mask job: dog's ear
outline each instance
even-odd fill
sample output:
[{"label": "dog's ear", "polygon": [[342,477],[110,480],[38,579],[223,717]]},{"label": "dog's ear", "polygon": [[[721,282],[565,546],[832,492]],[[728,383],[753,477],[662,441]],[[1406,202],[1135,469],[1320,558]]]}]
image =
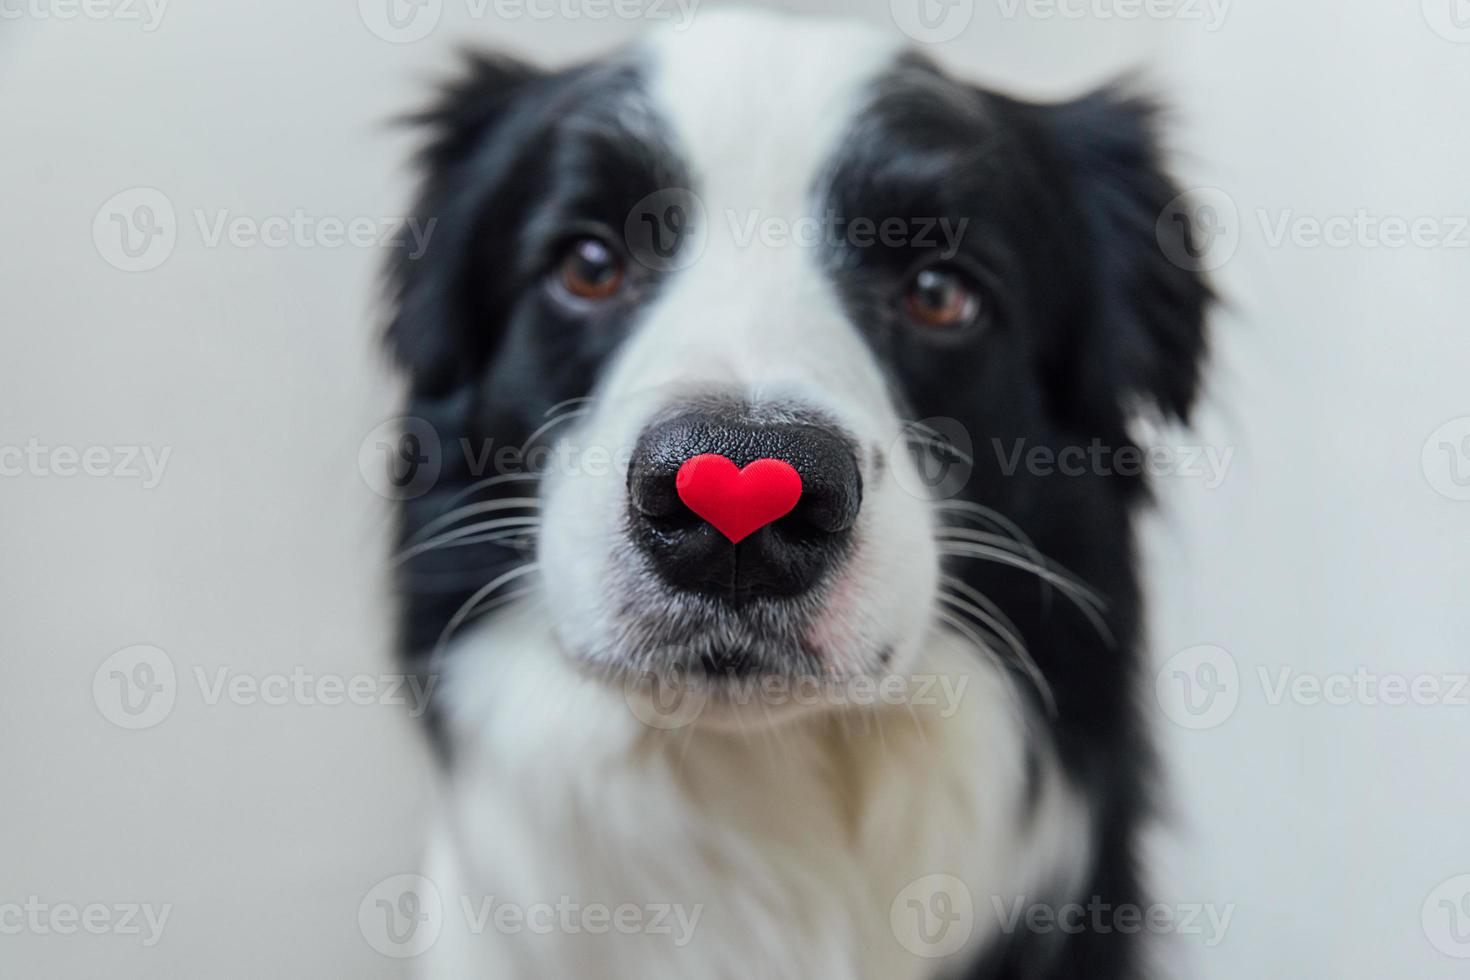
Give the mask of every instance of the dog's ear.
[{"label": "dog's ear", "polygon": [[391,315],[385,342],[417,392],[441,394],[463,380],[465,345],[488,344],[488,326],[480,323],[477,336],[467,335],[473,315],[463,264],[471,259],[473,235],[488,203],[487,198],[516,160],[513,134],[505,132],[523,95],[545,73],[508,56],[470,54],[460,75],[444,87],[428,109],[404,120],[427,131],[428,138],[416,161],[423,174],[410,225],[389,261]]},{"label": "dog's ear", "polygon": [[1186,421],[1197,392],[1206,345],[1204,318],[1212,294],[1192,257],[1195,232],[1184,209],[1173,203],[1180,193],[1162,166],[1157,138],[1158,105],[1111,86],[1071,102],[1042,107],[1041,114],[1080,218],[1090,281],[1081,337],[1069,337],[1067,397],[1080,399],[1074,407],[1092,413],[1104,407],[1111,412],[1136,410],[1141,402],[1155,407],[1165,416]]}]

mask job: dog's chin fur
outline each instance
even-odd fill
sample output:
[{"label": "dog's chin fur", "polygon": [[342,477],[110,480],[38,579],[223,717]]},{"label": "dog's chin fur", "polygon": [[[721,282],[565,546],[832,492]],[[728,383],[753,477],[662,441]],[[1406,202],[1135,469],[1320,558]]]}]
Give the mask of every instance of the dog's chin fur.
[{"label": "dog's chin fur", "polygon": [[[783,720],[732,729],[710,718],[666,730],[646,723],[622,690],[579,673],[557,649],[546,628],[548,610],[529,606],[464,640],[446,666],[444,708],[452,738],[460,747],[429,875],[449,903],[462,894],[524,905],[570,896],[583,903],[673,905],[700,916],[689,943],[677,945],[678,936],[476,936],[453,915],[422,963],[426,976],[773,977],[925,977],[968,961],[999,925],[991,896],[1025,895],[1040,902],[1070,894],[1087,863],[1088,819],[1084,802],[1051,764],[1034,786],[1027,776],[1027,754],[1036,750],[1009,684],[962,642],[937,636],[917,666],[937,676],[970,679],[950,715],[948,704],[794,711]],[[908,908],[893,909],[910,883],[936,873],[951,876],[946,893],[974,905],[970,938],[944,959],[928,959]]]},{"label": "dog's chin fur", "polygon": [[[955,80],[869,27],[722,11],[602,62],[547,72],[501,58],[477,58],[429,111],[420,212],[437,223],[423,254],[396,261],[389,343],[411,382],[407,414],[432,427],[446,450],[436,483],[400,505],[403,654],[412,669],[439,675],[429,720],[446,787],[429,876],[445,903],[442,936],[417,962],[430,978],[731,978],[1123,980],[1143,972],[1139,937],[1089,928],[1040,934],[1004,928],[1016,906],[1098,900],[1143,907],[1134,849],[1149,814],[1150,749],[1135,693],[1141,609],[1133,564],[1132,519],[1149,497],[1142,477],[1099,472],[1064,478],[1005,464],[1011,447],[1126,446],[1139,409],[1183,421],[1194,398],[1204,346],[1205,283],[1164,256],[1162,235],[1187,240],[1188,228],[1156,220],[1177,192],[1158,164],[1149,104],[1110,89],[1055,107],[1020,102]],[[766,603],[693,595],[661,580],[631,534],[628,467],[565,466],[545,475],[487,474],[470,463],[485,446],[601,447],[617,458],[666,413],[695,398],[826,418],[853,444],[862,502],[838,560],[802,594]],[[912,242],[859,246],[846,238],[811,247],[736,241],[727,214],[791,220],[828,211],[851,218],[942,218],[968,228],[944,257],[985,295],[983,324],[952,336],[917,328],[899,301],[934,249]],[[553,288],[558,248],[591,226],[618,240],[643,198],[686,187],[704,203],[707,236],[697,260],[671,268],[628,265],[628,285],[603,304],[567,303]],[[695,917],[688,930],[471,929],[464,913],[492,896],[496,904],[657,907]],[[952,420],[974,441],[967,453],[913,437],[907,419]],[[919,458],[942,452],[964,461],[965,480],[930,491]],[[923,932],[926,908],[945,914],[940,937]]]}]

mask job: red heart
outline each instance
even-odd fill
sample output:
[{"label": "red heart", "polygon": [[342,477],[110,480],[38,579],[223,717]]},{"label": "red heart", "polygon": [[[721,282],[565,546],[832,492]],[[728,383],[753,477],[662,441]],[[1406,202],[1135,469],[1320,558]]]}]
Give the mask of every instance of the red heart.
[{"label": "red heart", "polygon": [[789,463],[775,458],[757,458],[741,470],[722,454],[701,454],[685,460],[676,475],[676,491],[684,504],[735,543],[788,513],[796,506],[802,491],[801,476]]}]

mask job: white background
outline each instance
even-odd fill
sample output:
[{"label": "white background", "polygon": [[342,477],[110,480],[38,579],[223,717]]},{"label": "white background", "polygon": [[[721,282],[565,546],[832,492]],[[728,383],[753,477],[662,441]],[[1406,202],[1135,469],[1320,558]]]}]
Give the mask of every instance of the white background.
[{"label": "white background", "polygon": [[[91,17],[63,0],[0,3],[0,332],[0,445],[170,447],[163,481],[25,473],[0,477],[0,745],[0,902],[171,904],[163,940],[148,950],[132,935],[0,935],[0,975],[22,977],[392,977],[402,966],[370,949],[357,927],[358,900],[382,877],[412,869],[430,779],[416,729],[397,707],[206,703],[194,672],[354,674],[389,670],[381,557],[388,507],[358,475],[359,443],[393,408],[394,388],[373,344],[378,247],[209,244],[196,216],[392,218],[407,205],[409,138],[384,120],[419,101],[461,40],[505,47],[553,63],[603,50],[648,26],[636,20],[475,16],[467,0],[430,1],[431,31],[413,43],[383,39],[382,3],[168,3],[156,23],[142,2]],[[1215,278],[1224,296],[1208,402],[1194,434],[1167,437],[1235,452],[1218,488],[1181,474],[1161,481],[1163,508],[1149,529],[1155,663],[1197,669],[1201,643],[1239,677],[1207,728],[1179,726],[1148,689],[1169,766],[1173,826],[1153,855],[1161,900],[1234,907],[1226,939],[1213,949],[1180,935],[1170,951],[1187,977],[1463,978],[1435,887],[1470,870],[1470,706],[1270,703],[1279,671],[1445,676],[1470,670],[1470,503],[1453,499],[1449,451],[1426,443],[1441,424],[1470,416],[1470,235],[1452,222],[1468,212],[1470,28],[1456,33],[1453,0],[1402,3],[1250,0],[1131,19],[1131,0],[1068,0],[1069,18],[1045,2],[960,2],[963,31],[928,51],[974,79],[1036,97],[1063,97],[1135,66],[1176,106],[1171,139],[1182,180],[1226,200]],[[162,723],[138,732],[115,727],[93,701],[93,676],[111,653],[138,643],[163,649],[179,674],[177,702]],[[157,189],[176,213],[174,247],[156,269],[126,273],[106,236],[109,198],[136,186]],[[1274,237],[1274,228],[1354,215],[1363,210],[1371,226],[1343,248]],[[1440,221],[1439,245],[1377,246],[1372,221],[1424,217]],[[856,13],[895,31],[888,3],[787,3],[790,8]]]}]

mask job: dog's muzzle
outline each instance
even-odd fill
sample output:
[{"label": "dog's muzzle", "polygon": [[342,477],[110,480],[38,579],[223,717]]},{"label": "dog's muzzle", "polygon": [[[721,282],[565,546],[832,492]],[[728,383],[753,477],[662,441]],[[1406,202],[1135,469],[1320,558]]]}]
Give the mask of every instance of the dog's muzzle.
[{"label": "dog's muzzle", "polygon": [[[629,466],[628,489],[631,536],[663,581],[676,590],[698,593],[733,604],[794,597],[811,591],[841,562],[849,548],[862,497],[861,474],[851,438],[819,414],[783,406],[757,408],[738,404],[683,409],[659,419],[642,433]],[[791,510],[734,540],[687,505],[678,485],[681,469],[688,475],[687,463],[705,455],[722,456],[741,469],[758,460],[780,460],[794,469],[800,478],[800,494]],[[742,489],[732,476],[732,493]]]}]

